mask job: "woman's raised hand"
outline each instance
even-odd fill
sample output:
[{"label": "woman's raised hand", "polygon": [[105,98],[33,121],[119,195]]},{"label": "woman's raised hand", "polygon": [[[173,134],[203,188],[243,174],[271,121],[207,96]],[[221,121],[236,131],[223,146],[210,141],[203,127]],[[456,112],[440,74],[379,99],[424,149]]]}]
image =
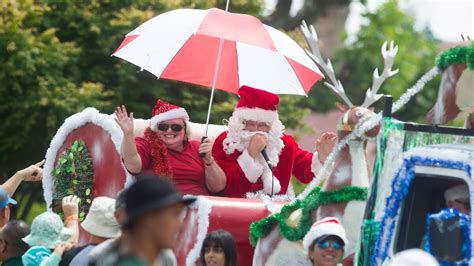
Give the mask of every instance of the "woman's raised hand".
[{"label": "woman's raised hand", "polygon": [[115,120],[123,131],[124,135],[129,135],[133,136],[134,127],[133,116],[133,112],[130,113],[130,117],[128,114],[125,106],[123,104],[122,106],[118,106],[115,111],[116,116]]}]

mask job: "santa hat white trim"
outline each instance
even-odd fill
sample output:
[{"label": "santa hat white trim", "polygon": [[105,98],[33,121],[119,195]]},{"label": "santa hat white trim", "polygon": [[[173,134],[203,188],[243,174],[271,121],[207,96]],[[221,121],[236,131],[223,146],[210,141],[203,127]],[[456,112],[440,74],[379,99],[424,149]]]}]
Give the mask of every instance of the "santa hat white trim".
[{"label": "santa hat white trim", "polygon": [[176,108],[154,116],[150,119],[150,129],[156,132],[158,131],[157,126],[160,122],[173,119],[182,118],[183,118],[185,122],[189,122],[189,118],[188,114],[184,108]]},{"label": "santa hat white trim", "polygon": [[240,167],[244,173],[246,178],[247,178],[250,183],[255,183],[262,174],[263,172],[263,166],[257,163],[249,154],[246,148],[242,153],[237,159],[237,161]]},{"label": "santa hat white trim", "polygon": [[249,120],[259,122],[265,122],[269,124],[270,125],[272,125],[274,121],[278,120],[279,118],[277,111],[266,110],[259,108],[251,108],[239,107],[234,111],[232,116],[236,117],[242,120]]},{"label": "santa hat white trim", "polygon": [[445,199],[446,203],[448,201],[453,201],[457,199],[469,199],[469,190],[467,186],[468,185],[460,184],[462,185],[457,185],[446,190],[444,194]]},{"label": "santa hat white trim", "polygon": [[312,226],[310,230],[305,236],[303,240],[303,246],[306,251],[308,251],[311,244],[318,238],[325,235],[333,235],[338,237],[343,240],[345,246],[347,246],[348,242],[345,231],[338,218],[332,217],[328,217],[316,222]]}]

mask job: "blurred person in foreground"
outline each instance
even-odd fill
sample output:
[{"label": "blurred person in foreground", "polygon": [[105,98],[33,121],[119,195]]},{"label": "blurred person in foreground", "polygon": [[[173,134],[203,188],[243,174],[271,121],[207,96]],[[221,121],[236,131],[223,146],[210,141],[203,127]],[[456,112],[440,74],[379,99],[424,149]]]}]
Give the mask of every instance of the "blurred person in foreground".
[{"label": "blurred person in foreground", "polygon": [[339,265],[342,261],[345,246],[347,246],[348,242],[345,231],[338,218],[332,217],[327,217],[314,223],[309,231],[305,236],[303,240],[303,247],[308,253],[308,257],[312,263],[313,266],[332,266]]},{"label": "blurred person in foreground", "polygon": [[158,265],[162,266],[175,265],[171,256],[170,251],[164,252],[166,250],[173,249],[182,223],[180,216],[185,207],[196,200],[191,197],[183,199],[181,195],[170,181],[153,176],[143,176],[137,178],[137,181],[128,188],[125,193],[125,214],[116,211],[116,218],[123,221],[122,231],[122,235],[117,239],[105,242],[92,251],[89,265],[105,266],[112,265]]},{"label": "blurred person in foreground", "polygon": [[114,216],[115,206],[115,199],[103,196],[100,197],[97,197],[93,200],[88,213],[81,226],[86,232],[90,234],[90,240],[88,244],[78,247],[73,248],[65,252],[62,257],[60,264],[65,266],[69,265],[74,266],[87,265],[89,262],[89,255],[92,249],[99,244],[109,239],[120,237],[120,226],[117,222]]},{"label": "blurred person in foreground", "polygon": [[23,265],[21,257],[29,248],[28,244],[27,244],[21,239],[25,237],[30,233],[30,226],[22,220],[10,220],[2,229],[0,235],[0,260],[2,266],[19,266]]}]

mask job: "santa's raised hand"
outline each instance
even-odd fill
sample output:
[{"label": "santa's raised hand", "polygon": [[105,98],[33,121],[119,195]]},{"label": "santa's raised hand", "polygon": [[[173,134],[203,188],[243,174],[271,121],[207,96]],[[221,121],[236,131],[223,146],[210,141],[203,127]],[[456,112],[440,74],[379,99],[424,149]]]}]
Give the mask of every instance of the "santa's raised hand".
[{"label": "santa's raised hand", "polygon": [[133,116],[133,112],[130,113],[130,117],[128,114],[125,106],[123,104],[122,106],[118,106],[115,111],[116,116],[115,120],[123,131],[124,135],[133,135],[134,127]]},{"label": "santa's raised hand", "polygon": [[331,132],[325,132],[316,142],[316,148],[318,153],[318,157],[320,162],[323,163],[332,151],[337,141],[337,136],[335,133]]},{"label": "santa's raised hand", "polygon": [[247,150],[249,154],[251,157],[256,158],[266,146],[267,144],[268,138],[264,134],[260,134],[258,133],[254,135],[253,135],[247,148]]}]

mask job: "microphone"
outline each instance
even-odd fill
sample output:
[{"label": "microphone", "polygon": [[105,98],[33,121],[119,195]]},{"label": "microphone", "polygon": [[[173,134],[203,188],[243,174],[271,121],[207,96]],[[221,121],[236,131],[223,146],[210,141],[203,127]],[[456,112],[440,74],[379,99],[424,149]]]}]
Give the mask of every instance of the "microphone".
[{"label": "microphone", "polygon": [[266,152],[265,147],[261,152],[261,153],[265,160],[267,164],[270,169],[271,171],[272,169],[272,167],[268,156]]},{"label": "microphone", "polygon": [[274,183],[274,178],[275,178],[273,174],[273,169],[268,156],[266,152],[266,151],[265,147],[261,152],[261,153],[265,160],[269,168],[271,173],[272,173],[272,187],[271,196],[273,196],[274,192],[273,193]]}]

